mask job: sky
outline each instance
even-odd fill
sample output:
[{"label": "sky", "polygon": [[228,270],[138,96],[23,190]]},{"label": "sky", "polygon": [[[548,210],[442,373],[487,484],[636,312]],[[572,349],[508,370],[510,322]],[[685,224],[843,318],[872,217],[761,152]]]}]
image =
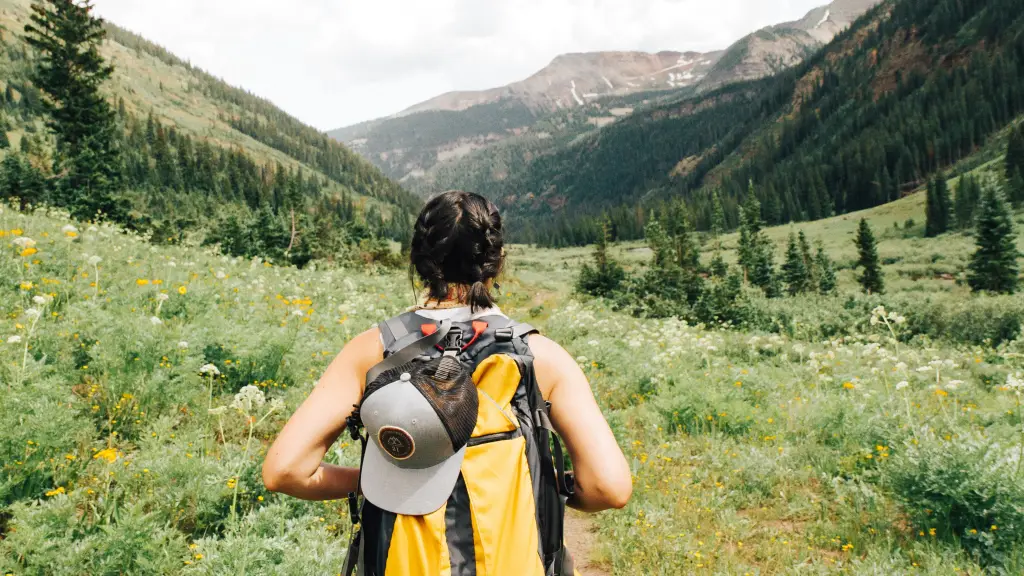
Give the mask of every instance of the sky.
[{"label": "sky", "polygon": [[541,69],[559,54],[605,50],[680,51],[707,51],[723,49],[744,35],[763,26],[798,19],[824,0],[290,0],[94,0],[96,14],[163,46],[201,68],[269,100],[301,120],[324,131],[391,114],[448,91],[488,89],[521,80]]}]

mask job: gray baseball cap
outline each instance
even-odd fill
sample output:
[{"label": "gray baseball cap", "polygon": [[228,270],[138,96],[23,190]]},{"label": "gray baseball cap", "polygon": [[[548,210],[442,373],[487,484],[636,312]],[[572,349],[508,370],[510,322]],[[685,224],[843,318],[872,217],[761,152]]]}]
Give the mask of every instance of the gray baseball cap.
[{"label": "gray baseball cap", "polygon": [[397,514],[421,516],[435,512],[448,500],[458,479],[467,444],[476,422],[478,410],[478,395],[470,376],[454,356],[444,356],[430,361],[419,361],[381,374],[367,389],[359,410],[368,438],[361,470],[361,487],[365,498],[377,507]]}]

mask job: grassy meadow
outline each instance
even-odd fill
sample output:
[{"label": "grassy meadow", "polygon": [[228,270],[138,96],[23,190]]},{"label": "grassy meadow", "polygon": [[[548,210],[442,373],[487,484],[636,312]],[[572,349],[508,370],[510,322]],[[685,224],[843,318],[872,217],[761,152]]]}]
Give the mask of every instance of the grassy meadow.
[{"label": "grassy meadow", "polygon": [[[957,234],[926,241],[902,225],[909,217],[923,225],[923,204],[919,194],[867,213],[879,234],[890,296],[857,296],[850,265],[855,214],[802,226],[812,241],[821,240],[840,266],[840,295],[758,302],[781,320],[763,330],[741,332],[668,320],[636,319],[609,309],[603,301],[577,301],[572,295],[573,276],[590,251],[512,248],[501,303],[511,314],[537,324],[578,358],[633,468],[635,496],[625,509],[599,515],[596,560],[614,574],[1019,574],[1024,572],[1024,488],[1021,347],[1011,326],[992,339],[966,333],[1014,318],[1024,305],[1021,297],[973,298],[956,280],[970,250],[971,239]],[[58,212],[23,213],[6,206],[0,214],[0,369],[0,575],[171,574],[338,574],[349,532],[346,502],[308,503],[266,492],[258,476],[265,448],[342,345],[352,336],[411,303],[413,293],[405,272],[383,269],[294,269],[229,258],[193,246],[159,247],[112,227],[72,222]],[[354,464],[358,451],[342,438],[327,459]],[[638,245],[622,245],[614,252],[635,267],[648,257]],[[781,244],[789,227],[768,231]]]}]

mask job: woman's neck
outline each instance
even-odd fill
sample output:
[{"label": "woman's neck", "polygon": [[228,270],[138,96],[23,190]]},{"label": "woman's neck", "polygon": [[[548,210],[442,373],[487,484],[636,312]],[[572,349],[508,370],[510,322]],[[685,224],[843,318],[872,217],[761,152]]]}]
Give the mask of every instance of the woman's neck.
[{"label": "woman's neck", "polygon": [[431,309],[447,309],[468,306],[468,299],[470,291],[470,287],[463,285],[449,285],[446,297],[439,299],[435,299],[425,294],[421,300],[419,307]]}]

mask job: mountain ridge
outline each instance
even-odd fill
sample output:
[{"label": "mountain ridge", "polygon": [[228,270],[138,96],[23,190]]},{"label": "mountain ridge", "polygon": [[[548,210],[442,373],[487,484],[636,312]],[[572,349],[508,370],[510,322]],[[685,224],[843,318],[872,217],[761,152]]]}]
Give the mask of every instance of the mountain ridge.
[{"label": "mountain ridge", "polygon": [[642,108],[668,100],[686,97],[692,90],[707,91],[732,82],[761,77],[799,63],[848,25],[854,15],[858,15],[879,0],[839,0],[811,10],[802,19],[766,27],[745,36],[724,50],[708,52],[661,52],[617,51],[560,54],[531,76],[507,85],[479,91],[450,91],[388,116],[327,132],[350,146],[390,176],[419,191],[438,169],[505,141],[523,137],[541,140],[571,137],[616,122]]}]

